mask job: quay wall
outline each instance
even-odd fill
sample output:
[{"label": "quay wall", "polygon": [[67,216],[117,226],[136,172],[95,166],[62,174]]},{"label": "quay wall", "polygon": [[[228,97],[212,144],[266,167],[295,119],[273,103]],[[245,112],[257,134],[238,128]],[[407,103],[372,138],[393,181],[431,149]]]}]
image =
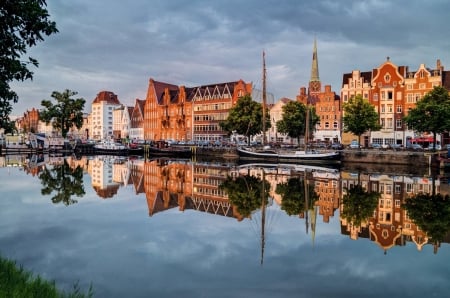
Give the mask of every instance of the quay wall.
[{"label": "quay wall", "polygon": [[341,163],[349,163],[347,162],[355,163],[368,163],[390,165],[412,165],[416,167],[427,167],[431,164],[433,155],[430,153],[407,151],[393,151],[389,150],[385,151],[381,150],[342,150],[341,153]]}]

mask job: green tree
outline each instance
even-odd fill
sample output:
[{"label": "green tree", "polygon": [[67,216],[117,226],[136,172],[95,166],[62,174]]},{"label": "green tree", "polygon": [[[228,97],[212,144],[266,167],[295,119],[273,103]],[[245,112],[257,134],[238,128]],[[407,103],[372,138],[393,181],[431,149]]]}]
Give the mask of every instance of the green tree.
[{"label": "green tree", "polygon": [[440,244],[450,232],[450,199],[449,195],[433,194],[420,193],[412,197],[407,198],[401,207],[407,211],[409,218],[414,221],[416,225],[427,234],[427,236],[431,238],[434,244]]},{"label": "green tree", "polygon": [[[229,177],[218,187],[227,192],[230,203],[235,206],[240,215],[244,217],[249,217],[252,212],[260,208],[263,204],[267,206],[270,188],[270,184],[257,177],[249,175],[241,175],[237,177]],[[263,183],[265,183],[264,189],[263,191]],[[263,197],[265,201],[262,201]]]},{"label": "green tree", "polygon": [[[291,101],[282,107],[283,115],[281,120],[277,122],[277,128],[278,132],[287,134],[290,138],[297,138],[298,144],[300,144],[300,138],[305,135],[308,107],[302,103],[295,101]],[[311,136],[315,126],[319,120],[319,117],[317,116],[313,107],[310,107],[309,116],[309,132],[308,136]]]},{"label": "green tree", "polygon": [[344,128],[344,132],[350,132],[357,136],[359,144],[361,144],[360,139],[361,135],[370,130],[375,131],[379,130],[382,127],[379,123],[379,117],[376,111],[374,106],[369,103],[368,100],[364,99],[360,94],[355,97],[350,98],[348,102],[344,104],[343,108],[344,112],[343,118]]},{"label": "green tree", "polygon": [[41,105],[47,109],[42,110],[39,115],[40,119],[48,124],[48,123],[52,122],[53,127],[61,132],[62,136],[66,137],[70,129],[75,125],[79,130],[83,124],[83,112],[85,101],[83,98],[72,99],[71,97],[77,95],[77,92],[66,89],[63,93],[54,91],[51,96],[58,102],[55,104],[48,100],[42,100]]},{"label": "green tree", "polygon": [[306,183],[305,179],[301,179],[298,177],[292,177],[286,183],[277,184],[275,191],[276,193],[281,195],[282,199],[281,208],[283,210],[290,216],[295,215],[299,215],[303,212],[305,212],[312,209],[315,203],[319,197],[316,191],[313,183]]},{"label": "green tree", "polygon": [[44,40],[44,35],[48,36],[57,32],[56,23],[49,20],[49,15],[46,9],[46,0],[2,0],[0,3],[0,128],[4,128],[8,126],[9,121],[9,116],[12,110],[12,103],[17,103],[19,98],[17,94],[10,88],[10,83],[14,81],[23,81],[33,78],[33,72],[29,69],[29,65],[38,66],[38,60],[28,56],[28,60],[22,60],[22,56],[26,54],[28,48],[34,46],[39,42]]},{"label": "green tree", "polygon": [[350,223],[351,223],[355,226],[360,226],[364,222],[365,222],[372,216],[375,209],[378,203],[378,200],[381,196],[381,194],[377,192],[368,192],[359,184],[351,188],[346,190],[346,193],[343,197],[343,202],[342,200],[343,208],[341,217],[345,219]]},{"label": "green tree", "polygon": [[[229,114],[226,120],[220,123],[221,128],[230,134],[235,131],[237,133],[246,136],[249,143],[249,141],[251,136],[261,133],[263,128],[263,115],[262,104],[252,100],[251,95],[246,95],[239,98],[235,106],[230,109]],[[266,106],[266,123],[265,127],[267,131],[271,126],[269,111]]]},{"label": "green tree", "polygon": [[79,166],[74,169],[70,167],[65,159],[62,165],[56,165],[52,168],[45,167],[39,175],[39,179],[44,187],[41,191],[42,195],[50,195],[55,192],[55,194],[52,198],[52,202],[55,204],[62,203],[67,206],[79,202],[71,197],[73,196],[82,197],[85,193],[83,182],[83,169]]},{"label": "green tree", "polygon": [[408,115],[403,118],[408,127],[418,132],[431,132],[433,135],[433,143],[435,146],[436,140],[436,135],[450,130],[450,97],[448,91],[444,88],[440,86],[436,86],[421,99],[417,103],[415,108],[410,111]]}]

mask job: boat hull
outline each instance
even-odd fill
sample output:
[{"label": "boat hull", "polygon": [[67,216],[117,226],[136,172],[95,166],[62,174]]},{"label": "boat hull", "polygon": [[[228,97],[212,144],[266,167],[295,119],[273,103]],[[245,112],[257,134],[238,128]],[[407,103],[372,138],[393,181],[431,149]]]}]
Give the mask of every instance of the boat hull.
[{"label": "boat hull", "polygon": [[340,164],[340,152],[322,152],[300,153],[280,153],[265,151],[260,152],[247,150],[243,148],[237,148],[238,154],[240,159],[247,161],[260,161],[276,163],[296,163],[319,164]]},{"label": "boat hull", "polygon": [[192,153],[192,152],[190,148],[177,148],[173,147],[165,148],[160,148],[148,146],[147,145],[144,149],[144,154],[151,156],[172,157],[177,157],[184,158],[191,157]]}]

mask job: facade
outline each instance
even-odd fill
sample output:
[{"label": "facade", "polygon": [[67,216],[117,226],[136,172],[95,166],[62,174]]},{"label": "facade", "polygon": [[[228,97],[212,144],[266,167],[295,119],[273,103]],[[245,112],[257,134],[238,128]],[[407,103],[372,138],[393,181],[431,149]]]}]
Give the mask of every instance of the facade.
[{"label": "facade", "polygon": [[286,98],[281,98],[278,102],[271,106],[270,105],[271,128],[267,131],[266,136],[267,134],[267,139],[269,143],[274,142],[280,143],[293,144],[297,142],[297,138],[291,138],[286,134],[279,133],[277,127],[276,123],[282,119],[283,115],[283,108],[288,102],[293,100]]},{"label": "facade", "polygon": [[220,141],[227,137],[227,133],[220,128],[219,123],[227,118],[230,110],[236,103],[239,98],[245,95],[250,95],[252,91],[252,87],[251,83],[246,83],[242,80],[239,81],[201,86],[193,88],[193,140],[196,142],[209,142]]},{"label": "facade", "polygon": [[307,91],[305,87],[301,87],[299,93],[296,98],[296,100],[308,106],[314,107],[316,113],[320,119],[315,128],[314,137],[314,141],[335,142],[341,142],[341,109],[342,111],[340,97],[335,92],[331,90],[331,85],[325,85],[324,91],[322,88],[322,84],[320,80],[319,73],[317,50],[316,39],[314,43],[312,64],[311,71],[311,76]]},{"label": "facade", "polygon": [[235,104],[238,98],[247,94],[251,94],[251,84],[240,81],[207,85],[189,88],[156,81],[150,78],[144,110],[144,138],[147,140],[166,140],[206,142],[221,140],[226,137],[227,133],[220,129],[219,122],[225,120],[228,116],[229,109]]},{"label": "facade", "polygon": [[167,140],[192,140],[192,102],[191,89],[187,89],[183,86],[179,87],[175,85],[157,81],[150,79],[144,107],[144,139],[152,141]]},{"label": "facade", "polygon": [[130,115],[129,137],[131,139],[139,140],[143,140],[144,138],[144,110],[145,102],[144,100],[136,99],[134,108],[133,109]]},{"label": "facade", "polygon": [[117,96],[113,92],[107,91],[101,91],[92,102],[92,106],[91,117],[92,117],[91,128],[90,130],[92,131],[91,138],[96,140],[100,140],[113,137],[113,124],[114,122],[113,111],[117,108],[121,107],[121,104]]},{"label": "facade", "polygon": [[[352,96],[361,95],[371,103],[374,107],[379,116],[381,127],[379,131],[368,132],[364,135],[363,144],[366,147],[373,142],[382,145],[396,144],[406,146],[409,141],[418,137],[427,137],[427,134],[418,136],[414,131],[408,129],[402,119],[407,115],[409,110],[414,109],[418,100],[419,100],[436,86],[442,86],[450,91],[450,82],[444,79],[449,76],[438,59],[437,64],[435,69],[426,68],[422,63],[417,71],[409,71],[408,66],[398,66],[392,63],[388,57],[386,61],[378,67],[369,72],[362,72],[355,70],[349,73],[343,75],[343,83],[341,91],[341,97],[345,104]],[[348,144],[355,136],[348,134],[343,139],[344,143]]]}]

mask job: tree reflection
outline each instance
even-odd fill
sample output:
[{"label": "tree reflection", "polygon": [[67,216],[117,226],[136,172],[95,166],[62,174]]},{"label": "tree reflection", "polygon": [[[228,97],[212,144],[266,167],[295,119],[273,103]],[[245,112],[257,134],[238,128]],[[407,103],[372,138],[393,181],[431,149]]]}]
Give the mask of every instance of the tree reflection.
[{"label": "tree reflection", "polygon": [[343,197],[343,209],[341,213],[341,217],[345,219],[350,223],[351,223],[355,226],[359,226],[366,221],[372,216],[374,211],[377,206],[378,200],[381,196],[381,194],[377,192],[369,192],[364,189],[359,183],[349,189],[346,189],[346,193]]},{"label": "tree reflection", "polygon": [[314,184],[309,184],[307,179],[302,179],[299,177],[292,177],[285,183],[277,184],[275,191],[278,194],[282,197],[281,209],[285,211],[289,215],[298,215],[305,211],[312,209],[315,202],[319,199],[318,195],[315,191]]},{"label": "tree reflection", "polygon": [[442,242],[447,234],[450,232],[450,199],[449,195],[435,194],[429,194],[421,193],[411,197],[407,198],[403,207],[407,212],[410,219],[431,238],[434,244],[438,244]]},{"label": "tree reflection", "polygon": [[[253,211],[259,209],[262,205],[266,205],[268,202],[268,195],[270,188],[268,182],[260,178],[249,175],[239,175],[241,176],[234,177],[228,176],[224,182],[219,187],[227,192],[230,203],[235,206],[238,212],[244,217],[249,217]],[[261,199],[264,198],[264,201]]]},{"label": "tree reflection", "polygon": [[51,199],[54,204],[62,203],[67,206],[78,202],[77,200],[70,198],[73,196],[82,197],[85,193],[83,182],[83,170],[81,167],[71,168],[65,159],[62,165],[54,165],[52,168],[44,167],[43,172],[39,173],[39,178],[43,187],[41,191],[41,195],[50,195],[55,192],[57,193]]}]

